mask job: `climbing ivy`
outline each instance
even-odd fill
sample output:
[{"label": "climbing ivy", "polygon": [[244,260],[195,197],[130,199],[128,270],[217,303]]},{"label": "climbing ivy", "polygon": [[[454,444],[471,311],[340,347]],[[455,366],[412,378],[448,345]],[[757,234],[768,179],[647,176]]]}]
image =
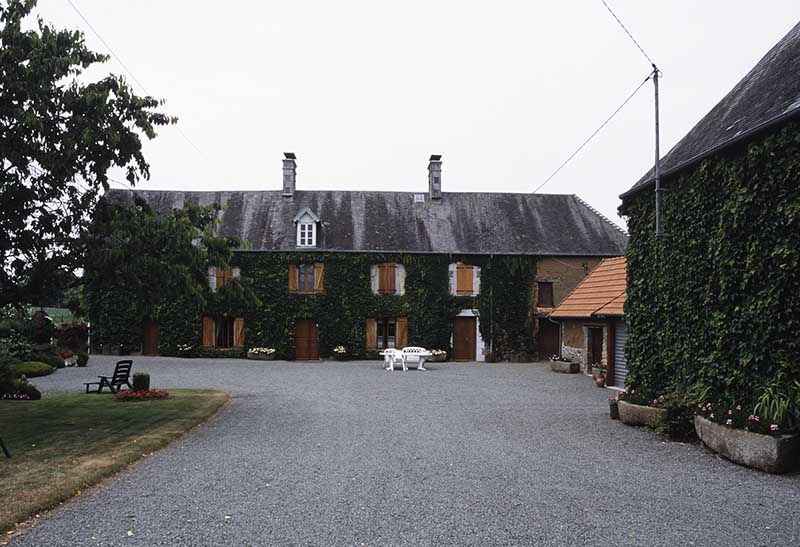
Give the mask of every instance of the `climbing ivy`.
[{"label": "climbing ivy", "polygon": [[[451,350],[452,318],[463,309],[478,309],[481,333],[488,350],[491,339],[497,359],[525,359],[535,351],[529,307],[531,283],[535,276],[535,258],[438,255],[415,255],[305,252],[269,253],[241,251],[234,254],[231,265],[240,267],[241,277],[213,294],[210,290],[204,294],[206,305],[202,308],[180,300],[161,306],[157,315],[160,331],[160,349],[163,355],[179,355],[178,345],[200,346],[201,317],[205,314],[220,314],[245,318],[245,346],[250,347],[264,346],[276,348],[279,357],[291,358],[294,350],[294,326],[297,319],[311,318],[317,321],[320,355],[330,356],[334,347],[344,345],[352,357],[373,357],[365,348],[366,319],[383,317],[407,317],[409,344]],[[381,262],[396,262],[406,265],[405,295],[373,295],[370,282],[370,265]],[[288,264],[324,262],[324,294],[298,294],[288,292]],[[481,267],[481,294],[477,297],[454,297],[449,294],[448,265],[457,261]]]},{"label": "climbing ivy", "polygon": [[626,353],[630,371],[627,384],[651,396],[688,390],[694,386],[708,387],[712,399],[753,404],[759,388],[783,374],[800,379],[800,174],[800,125],[792,123],[773,133],[706,160],[694,168],[666,181],[669,188],[662,201],[662,224],[666,237],[657,240],[654,235],[654,193],[643,192],[624,205],[629,220],[627,321],[630,327]]}]

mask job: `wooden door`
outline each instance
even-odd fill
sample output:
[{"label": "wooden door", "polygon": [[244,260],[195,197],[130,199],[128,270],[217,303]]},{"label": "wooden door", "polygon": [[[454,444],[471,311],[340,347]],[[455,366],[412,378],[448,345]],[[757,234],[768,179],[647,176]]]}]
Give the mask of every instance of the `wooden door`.
[{"label": "wooden door", "polygon": [[456,361],[476,361],[476,319],[473,317],[456,317],[453,321],[453,359]]},{"label": "wooden door", "polygon": [[537,348],[539,359],[547,359],[554,355],[560,355],[560,325],[553,323],[545,318],[541,318],[538,323],[537,344]]},{"label": "wooden door", "polygon": [[158,323],[152,320],[148,320],[144,322],[143,329],[143,355],[151,356],[155,356],[159,355],[159,351],[160,335]]},{"label": "wooden door", "polygon": [[588,328],[589,336],[589,349],[590,353],[589,358],[589,365],[592,365],[602,363],[603,333],[603,328]]},{"label": "wooden door", "polygon": [[319,359],[317,340],[317,329],[315,320],[304,319],[296,321],[295,334],[295,360],[315,360]]}]

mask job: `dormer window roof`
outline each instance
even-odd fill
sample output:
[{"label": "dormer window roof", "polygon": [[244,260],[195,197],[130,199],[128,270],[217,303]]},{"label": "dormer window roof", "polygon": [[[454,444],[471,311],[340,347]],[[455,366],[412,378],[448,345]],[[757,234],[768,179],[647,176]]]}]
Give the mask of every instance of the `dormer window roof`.
[{"label": "dormer window roof", "polygon": [[296,243],[297,247],[315,247],[317,239],[317,225],[320,221],[319,217],[309,208],[305,207],[294,218],[297,228],[297,236]]}]

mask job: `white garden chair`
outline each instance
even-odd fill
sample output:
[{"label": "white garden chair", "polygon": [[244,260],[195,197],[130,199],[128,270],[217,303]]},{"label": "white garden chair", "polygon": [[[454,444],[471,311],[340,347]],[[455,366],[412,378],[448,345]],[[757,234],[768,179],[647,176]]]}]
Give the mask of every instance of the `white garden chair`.
[{"label": "white garden chair", "polygon": [[401,351],[394,348],[390,348],[385,350],[380,354],[384,356],[385,369],[393,372],[395,364],[403,365],[405,371],[405,366],[403,360]]}]

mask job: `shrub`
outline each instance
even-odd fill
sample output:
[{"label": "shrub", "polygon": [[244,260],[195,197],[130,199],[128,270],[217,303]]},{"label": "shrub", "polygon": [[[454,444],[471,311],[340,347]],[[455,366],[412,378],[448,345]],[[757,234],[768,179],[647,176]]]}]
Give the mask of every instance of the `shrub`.
[{"label": "shrub", "polygon": [[88,363],[89,358],[89,354],[86,352],[77,352],[77,366],[80,367],[86,367]]},{"label": "shrub", "polygon": [[88,327],[86,324],[73,322],[74,323],[63,323],[55,329],[55,335],[58,341],[59,347],[65,348],[74,352],[85,351],[88,346]]},{"label": "shrub", "polygon": [[64,359],[57,354],[48,352],[46,353],[37,353],[32,355],[30,360],[34,361],[38,361],[49,365],[54,368],[64,368],[65,364]]},{"label": "shrub", "polygon": [[28,378],[44,376],[48,375],[54,372],[55,368],[45,363],[36,361],[28,361],[15,364],[15,368],[18,374],[24,375]]},{"label": "shrub", "polygon": [[41,394],[37,388],[25,380],[23,379],[17,379],[12,382],[9,389],[0,394],[0,399],[11,400],[37,400],[41,399]]},{"label": "shrub", "polygon": [[141,372],[137,372],[133,374],[132,385],[134,391],[149,391],[150,387],[150,375],[147,373]]},{"label": "shrub", "polygon": [[0,347],[5,348],[10,355],[15,358],[21,360],[30,358],[32,349],[30,343],[22,334],[15,330],[11,330],[4,336],[0,337]]},{"label": "shrub", "polygon": [[0,396],[1,396],[12,391],[17,374],[15,366],[18,361],[9,353],[0,347]]},{"label": "shrub", "polygon": [[168,397],[169,395],[168,391],[158,390],[125,390],[127,391],[122,391],[114,395],[115,400],[123,402],[129,402],[144,401],[154,399],[160,399]]}]

